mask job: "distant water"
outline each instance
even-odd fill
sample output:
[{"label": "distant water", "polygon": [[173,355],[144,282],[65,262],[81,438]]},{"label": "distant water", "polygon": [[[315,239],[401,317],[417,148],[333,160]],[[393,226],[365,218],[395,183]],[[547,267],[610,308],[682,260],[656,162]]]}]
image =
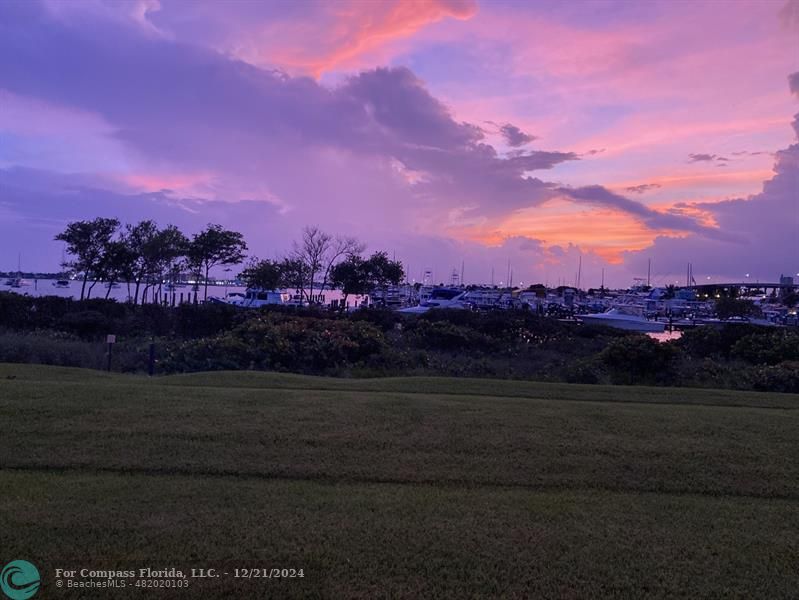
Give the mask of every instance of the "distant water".
[{"label": "distant water", "polygon": [[673,331],[666,331],[654,333],[648,333],[649,336],[658,341],[663,342],[680,339],[682,336],[683,332],[679,330]]},{"label": "distant water", "polygon": [[[71,281],[68,288],[54,287],[55,280],[48,279],[26,280],[27,284],[19,288],[13,288],[4,285],[5,279],[0,282],[0,291],[8,291],[20,294],[34,296],[52,296],[80,298],[82,281]],[[91,298],[105,298],[108,292],[108,298],[123,302],[127,301],[129,297],[127,284],[121,283],[118,288],[107,289],[103,283],[97,283],[92,291]],[[239,286],[208,286],[208,297],[224,298],[226,293],[229,294],[235,292],[244,293],[246,288]],[[182,293],[185,301],[193,298],[192,285],[175,289],[176,303],[179,299]],[[325,290],[325,303],[342,298],[342,293],[338,290]],[[171,303],[172,292],[165,292],[162,287],[162,300],[166,293]],[[203,299],[203,288],[199,287],[198,298]],[[135,293],[135,287],[131,284],[130,289],[131,296]],[[152,289],[148,293],[148,300],[152,301]],[[350,296],[349,302],[354,305],[354,300]],[[140,297],[143,287],[141,285],[140,290]],[[91,283],[87,283],[87,291]],[[315,295],[319,292],[314,290]]]}]

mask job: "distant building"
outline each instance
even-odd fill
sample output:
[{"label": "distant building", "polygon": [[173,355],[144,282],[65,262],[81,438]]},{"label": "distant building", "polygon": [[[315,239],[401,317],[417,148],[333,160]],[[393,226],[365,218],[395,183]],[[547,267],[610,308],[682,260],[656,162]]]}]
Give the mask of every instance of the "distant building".
[{"label": "distant building", "polygon": [[792,276],[788,276],[780,275],[780,286],[787,286],[781,288],[780,293],[781,297],[785,297],[794,291],[794,279]]}]

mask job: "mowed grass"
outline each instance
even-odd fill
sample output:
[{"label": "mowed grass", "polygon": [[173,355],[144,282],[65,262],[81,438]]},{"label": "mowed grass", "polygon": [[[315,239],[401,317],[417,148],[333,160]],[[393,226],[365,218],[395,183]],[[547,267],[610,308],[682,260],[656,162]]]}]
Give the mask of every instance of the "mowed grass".
[{"label": "mowed grass", "polygon": [[[43,592],[54,584],[51,568],[278,567],[304,569],[304,579],[255,581],[229,579],[193,580],[188,590],[115,590],[104,597],[289,597],[796,598],[799,581],[799,396],[724,391],[583,386],[504,381],[427,378],[348,380],[256,373],[211,373],[147,379],[79,370],[0,364],[0,560],[28,557],[44,571]],[[56,597],[86,597],[87,591],[63,590]]]}]

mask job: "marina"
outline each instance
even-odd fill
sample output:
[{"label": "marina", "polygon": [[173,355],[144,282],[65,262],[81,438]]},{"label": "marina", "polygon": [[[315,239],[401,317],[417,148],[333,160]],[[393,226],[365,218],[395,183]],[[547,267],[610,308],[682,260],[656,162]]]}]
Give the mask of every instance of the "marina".
[{"label": "marina", "polygon": [[[680,330],[702,326],[749,324],[771,327],[799,325],[796,307],[783,302],[796,288],[792,278],[784,278],[781,284],[765,284],[755,289],[745,288],[743,284],[718,284],[714,286],[693,286],[678,288],[651,288],[639,285],[626,290],[578,290],[574,288],[547,289],[543,286],[523,289],[468,285],[422,285],[405,284],[375,289],[369,294],[351,296],[346,300],[341,290],[316,288],[311,303],[301,290],[272,290],[250,289],[238,281],[210,281],[207,303],[226,304],[244,309],[254,309],[269,306],[307,306],[312,304],[334,310],[352,311],[361,308],[386,308],[407,316],[421,315],[433,309],[481,311],[527,310],[543,316],[581,323],[647,333]],[[8,277],[0,289],[32,296],[79,297],[81,281],[65,279],[34,279]],[[178,283],[151,284],[143,289],[142,300],[172,306],[202,301],[201,287],[190,281]],[[752,302],[756,315],[721,318],[716,314],[716,303],[723,293]],[[94,296],[128,303],[133,297],[133,285],[125,282],[93,283],[88,284],[98,293]],[[767,296],[763,288],[771,291]]]}]

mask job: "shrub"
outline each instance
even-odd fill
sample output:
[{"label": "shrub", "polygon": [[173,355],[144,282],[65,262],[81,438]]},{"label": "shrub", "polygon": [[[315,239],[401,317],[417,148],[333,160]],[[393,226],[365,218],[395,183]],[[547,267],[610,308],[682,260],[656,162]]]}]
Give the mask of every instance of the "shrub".
[{"label": "shrub", "polygon": [[602,365],[598,361],[590,359],[578,359],[568,363],[563,369],[561,375],[563,380],[568,383],[595,384],[599,383],[603,380]]},{"label": "shrub", "polygon": [[735,324],[720,327],[708,326],[702,326],[685,331],[680,339],[676,341],[676,346],[694,356],[703,358],[713,356],[729,358],[731,349],[738,340],[745,336],[764,332],[764,328],[746,324]]},{"label": "shrub", "polygon": [[446,321],[430,321],[421,319],[408,328],[411,332],[412,343],[421,348],[451,351],[475,351],[482,352],[490,350],[496,347],[497,341],[467,326],[459,325]]},{"label": "shrub", "polygon": [[162,366],[168,371],[183,371],[245,368],[268,369],[309,373],[322,373],[348,365],[360,364],[386,350],[384,334],[372,324],[359,321],[295,317],[266,313],[262,313],[247,320],[229,332],[208,338],[186,342],[171,348]]},{"label": "shrub", "polygon": [[775,392],[799,393],[799,362],[795,361],[787,361],[778,365],[768,366],[762,366],[754,369],[751,375],[753,386],[756,390]]},{"label": "shrub", "polygon": [[84,311],[68,313],[61,319],[60,324],[63,331],[73,333],[83,338],[95,338],[110,333],[115,330],[112,320],[108,318],[101,312],[94,310],[82,310]]},{"label": "shrub", "polygon": [[762,364],[775,365],[784,361],[799,360],[799,332],[763,330],[759,332],[747,335],[738,340],[733,346],[730,353],[731,357],[740,359],[753,364]]},{"label": "shrub", "polygon": [[669,343],[661,343],[647,336],[641,335],[635,335],[613,340],[599,355],[599,360],[607,367],[613,383],[630,384],[641,384],[668,383],[672,374],[673,360],[676,354],[676,347]]}]

